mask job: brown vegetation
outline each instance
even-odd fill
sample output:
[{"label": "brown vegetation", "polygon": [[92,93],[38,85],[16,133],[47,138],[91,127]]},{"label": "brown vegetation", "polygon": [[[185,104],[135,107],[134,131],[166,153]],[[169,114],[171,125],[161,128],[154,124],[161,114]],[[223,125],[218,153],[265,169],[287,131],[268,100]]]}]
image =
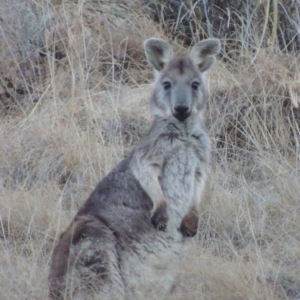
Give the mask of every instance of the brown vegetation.
[{"label": "brown vegetation", "polygon": [[[1,261],[0,283],[1,299],[45,299],[48,291],[47,282],[49,259],[56,239],[67,226],[98,181],[120,161],[144,134],[151,122],[148,110],[149,84],[152,79],[152,71],[147,66],[142,47],[144,39],[154,36],[169,38],[179,50],[186,44],[193,43],[200,37],[209,36],[222,37],[223,52],[209,76],[211,98],[207,112],[207,128],[213,141],[213,158],[205,199],[202,204],[200,235],[188,247],[179,282],[169,299],[298,299],[300,295],[300,217],[299,193],[300,189],[300,131],[299,24],[299,1],[212,1],[207,7],[212,28],[210,33],[198,14],[206,12],[194,1],[184,1],[185,20],[181,21],[173,8],[174,17],[155,13],[161,6],[141,1],[57,1],[11,0],[0,3],[0,115],[0,233]],[[176,24],[186,25],[186,20],[198,27],[177,31]],[[230,13],[231,18],[218,18],[220,11]],[[180,1],[165,1],[164,8],[174,5]],[[233,5],[238,2],[243,4],[240,10]]]}]

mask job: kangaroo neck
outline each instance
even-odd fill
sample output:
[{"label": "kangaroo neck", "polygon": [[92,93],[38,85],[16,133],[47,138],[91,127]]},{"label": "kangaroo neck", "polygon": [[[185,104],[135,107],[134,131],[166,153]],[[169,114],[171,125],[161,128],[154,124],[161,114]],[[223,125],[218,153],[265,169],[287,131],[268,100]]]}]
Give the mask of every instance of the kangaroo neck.
[{"label": "kangaroo neck", "polygon": [[181,135],[187,137],[192,135],[202,129],[200,120],[195,116],[191,116],[184,121],[180,121],[173,117],[169,118],[155,117],[154,124],[155,127],[162,127],[160,126],[166,127],[170,130],[175,130],[179,131]]}]

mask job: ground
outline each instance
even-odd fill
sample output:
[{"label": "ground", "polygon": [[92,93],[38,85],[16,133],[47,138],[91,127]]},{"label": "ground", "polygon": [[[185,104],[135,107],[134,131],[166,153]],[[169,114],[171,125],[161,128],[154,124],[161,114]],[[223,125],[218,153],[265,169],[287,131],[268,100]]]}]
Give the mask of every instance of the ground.
[{"label": "ground", "polygon": [[[55,242],[99,180],[106,174],[134,147],[150,126],[149,100],[153,75],[143,53],[143,40],[153,36],[162,37],[170,41],[179,52],[186,46],[144,13],[139,5],[126,6],[123,2],[97,6],[95,1],[22,1],[14,0],[8,4],[0,4],[1,21],[0,112],[0,212],[0,299],[47,299],[47,280],[50,258]],[[177,286],[170,299],[300,299],[300,108],[300,57],[296,52],[280,49],[276,43],[262,44],[260,39],[262,32],[258,30],[253,37],[251,45],[240,40],[234,49],[225,37],[221,38],[222,52],[208,76],[210,99],[206,114],[206,127],[213,144],[211,165],[206,189],[201,208],[201,221],[197,237],[188,243]]]}]

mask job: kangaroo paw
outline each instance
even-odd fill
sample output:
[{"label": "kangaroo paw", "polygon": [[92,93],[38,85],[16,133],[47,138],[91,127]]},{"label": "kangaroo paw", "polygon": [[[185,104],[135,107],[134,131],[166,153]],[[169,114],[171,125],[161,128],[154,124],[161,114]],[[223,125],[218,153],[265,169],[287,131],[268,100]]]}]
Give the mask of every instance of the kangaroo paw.
[{"label": "kangaroo paw", "polygon": [[196,235],[198,227],[198,216],[194,214],[190,213],[183,219],[183,220],[180,227],[180,231],[182,232],[183,236],[188,237],[193,237]]},{"label": "kangaroo paw", "polygon": [[167,226],[168,218],[167,212],[166,209],[166,203],[164,202],[158,206],[154,212],[151,218],[151,223],[153,224],[154,228],[161,231],[165,231]]}]

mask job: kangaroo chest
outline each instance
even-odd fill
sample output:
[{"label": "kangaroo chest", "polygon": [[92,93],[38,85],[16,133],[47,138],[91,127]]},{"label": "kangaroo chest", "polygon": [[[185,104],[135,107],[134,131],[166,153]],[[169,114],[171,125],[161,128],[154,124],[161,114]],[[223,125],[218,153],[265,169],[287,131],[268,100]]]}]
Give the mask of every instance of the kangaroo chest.
[{"label": "kangaroo chest", "polygon": [[202,162],[198,152],[197,145],[194,141],[186,141],[181,143],[166,156],[164,162],[161,174],[160,183],[164,194],[168,203],[168,210],[170,214],[170,225],[173,224],[178,227],[183,217],[186,215],[194,200],[196,184],[198,184],[195,178],[203,167],[203,162]]},{"label": "kangaroo chest", "polygon": [[184,144],[179,147],[173,151],[165,158],[162,170],[161,180],[160,180],[163,191],[171,198],[176,201],[176,199],[183,199],[187,200],[191,198],[192,192],[194,185],[194,179],[196,170],[199,164],[199,160],[193,148],[189,147],[189,145]]}]

